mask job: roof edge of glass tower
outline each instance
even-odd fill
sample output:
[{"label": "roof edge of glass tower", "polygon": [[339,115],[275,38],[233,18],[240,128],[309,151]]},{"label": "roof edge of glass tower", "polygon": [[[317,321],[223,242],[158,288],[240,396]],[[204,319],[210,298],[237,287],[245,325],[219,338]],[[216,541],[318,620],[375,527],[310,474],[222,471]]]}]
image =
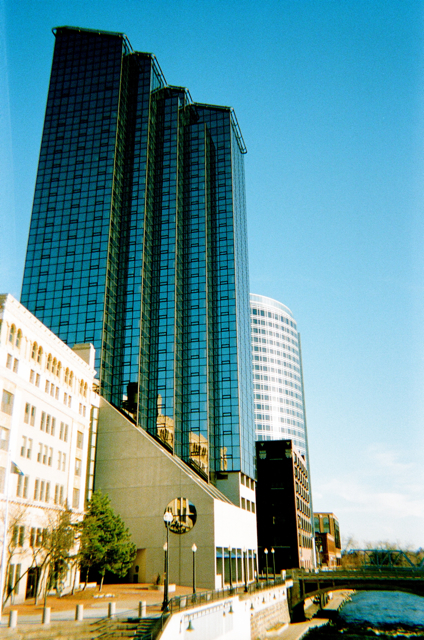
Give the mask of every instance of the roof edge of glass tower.
[{"label": "roof edge of glass tower", "polygon": [[166,84],[166,86],[162,88],[167,89],[169,89],[183,92],[186,95],[187,99],[187,104],[193,104],[193,100],[189,90],[188,88],[183,86],[173,85]]},{"label": "roof edge of glass tower", "polygon": [[126,34],[121,32],[117,32],[64,25],[52,28],[52,34],[56,37],[56,33],[61,30],[67,30],[76,31],[82,33],[87,33],[118,37],[123,39],[130,53],[140,54],[151,57],[157,66],[159,73],[164,85],[172,89],[180,89],[186,92],[189,103],[202,108],[207,108],[226,111],[230,112],[233,127],[240,151],[243,155],[247,153],[247,149],[238,121],[233,107],[200,103],[194,102],[188,89],[184,87],[176,87],[168,84],[158,61],[154,54],[146,52],[139,52],[134,50]]},{"label": "roof edge of glass tower", "polygon": [[272,298],[265,296],[257,294],[250,293],[250,298],[251,302],[256,302],[262,304],[267,305],[278,308],[285,312],[294,319],[294,316],[291,310],[287,306],[280,302]]},{"label": "roof edge of glass tower", "polygon": [[131,51],[133,51],[132,47],[126,34],[119,32],[115,32],[104,30],[85,28],[66,25],[55,27],[51,29],[54,36],[57,31],[65,29],[79,32],[84,33],[84,32],[111,36],[120,37],[124,39],[128,45]]},{"label": "roof edge of glass tower", "polygon": [[219,110],[224,111],[228,111],[231,115],[231,120],[239,147],[241,154],[247,154],[247,148],[236,116],[234,108],[229,106],[217,105],[208,104],[195,102],[194,105],[201,108]]}]

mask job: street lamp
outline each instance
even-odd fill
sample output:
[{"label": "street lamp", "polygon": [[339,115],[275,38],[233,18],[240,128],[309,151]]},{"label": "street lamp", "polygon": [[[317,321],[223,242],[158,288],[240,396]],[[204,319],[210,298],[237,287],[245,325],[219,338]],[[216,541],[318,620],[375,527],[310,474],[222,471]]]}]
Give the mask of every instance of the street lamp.
[{"label": "street lamp", "polygon": [[197,547],[195,543],[192,545],[193,559],[193,593],[195,596],[196,592],[196,555]]},{"label": "street lamp", "polygon": [[167,567],[166,563],[167,559],[167,542],[165,542],[163,546],[164,554],[164,562],[163,575],[165,576],[167,571]]},{"label": "street lamp", "polygon": [[244,588],[244,592],[248,593],[248,583],[247,566],[248,568],[247,560],[247,556],[248,552],[247,549],[243,549],[243,551],[244,557],[243,555],[244,561],[244,580],[245,584]]},{"label": "street lamp", "polygon": [[268,586],[268,549],[266,548],[265,547],[264,551],[266,563],[266,583]]},{"label": "street lamp", "polygon": [[273,565],[274,583],[275,585],[276,579],[275,560],[275,551],[273,547],[271,550]]},{"label": "street lamp", "polygon": [[168,597],[169,579],[169,524],[173,521],[173,517],[172,512],[166,511],[163,517],[165,523],[166,529],[166,542],[164,546],[165,554],[165,576],[164,593],[164,597],[162,605],[162,611],[167,610],[169,601]]},{"label": "street lamp", "polygon": [[229,548],[229,573],[230,587],[230,591],[232,591],[232,549],[230,545]]}]

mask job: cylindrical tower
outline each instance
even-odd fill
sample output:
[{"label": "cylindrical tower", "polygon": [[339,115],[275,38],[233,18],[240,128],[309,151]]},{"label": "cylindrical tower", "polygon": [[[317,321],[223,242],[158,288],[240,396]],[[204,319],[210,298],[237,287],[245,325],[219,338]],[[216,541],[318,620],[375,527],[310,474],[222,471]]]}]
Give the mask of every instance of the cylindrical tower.
[{"label": "cylindrical tower", "polygon": [[309,462],[303,382],[300,336],[297,330],[297,325],[290,308],[275,300],[261,295],[250,294],[253,373],[256,440],[270,440],[291,439],[298,450],[304,456],[309,468]]},{"label": "cylindrical tower", "polygon": [[[301,499],[297,495],[295,506],[301,511],[294,517],[307,532],[312,532],[312,566],[315,566],[315,552],[312,495],[304,391],[300,335],[297,330],[297,325],[290,308],[273,299],[262,295],[250,294],[254,403],[256,441],[271,440],[292,440],[294,447],[305,460],[307,471],[307,480],[305,486],[295,481],[296,491],[300,492]],[[310,554],[310,547],[301,531],[299,537],[306,550]],[[298,566],[309,566],[310,559],[303,565],[305,555]],[[300,558],[305,550],[299,548]],[[278,543],[274,543],[277,552]],[[261,537],[258,529],[258,540]]]}]

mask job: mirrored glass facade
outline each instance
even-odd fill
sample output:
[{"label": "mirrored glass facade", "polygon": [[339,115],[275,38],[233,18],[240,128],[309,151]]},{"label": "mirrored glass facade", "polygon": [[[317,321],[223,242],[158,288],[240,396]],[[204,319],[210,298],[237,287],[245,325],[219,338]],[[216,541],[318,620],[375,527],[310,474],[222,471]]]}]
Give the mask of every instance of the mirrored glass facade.
[{"label": "mirrored glass facade", "polygon": [[95,345],[102,396],[131,415],[135,421],[201,474],[212,479],[216,473],[238,471],[254,477],[254,429],[250,343],[247,244],[243,155],[246,151],[233,109],[193,103],[187,89],[168,86],[154,55],[134,52],[125,35],[63,27],[55,29],[55,45],[21,297],[21,302],[67,344],[91,342]]}]

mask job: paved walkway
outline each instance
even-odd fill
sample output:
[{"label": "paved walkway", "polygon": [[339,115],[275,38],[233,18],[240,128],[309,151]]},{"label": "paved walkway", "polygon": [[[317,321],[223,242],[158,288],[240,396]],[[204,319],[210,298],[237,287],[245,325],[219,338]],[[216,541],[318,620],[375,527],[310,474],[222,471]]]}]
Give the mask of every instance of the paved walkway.
[{"label": "paved walkway", "polygon": [[[84,620],[94,620],[107,617],[109,603],[114,602],[117,616],[121,617],[126,615],[134,617],[138,615],[138,603],[143,600],[147,605],[147,616],[156,616],[160,614],[163,597],[163,592],[150,589],[148,584],[121,584],[117,585],[105,585],[101,594],[94,588],[83,591],[78,591],[73,595],[68,595],[61,598],[52,595],[47,598],[47,605],[51,610],[51,622],[68,621],[75,621],[76,604],[82,604],[84,608]],[[33,599],[24,603],[5,607],[0,624],[0,629],[8,626],[10,610],[18,610],[18,625],[25,624],[41,624],[44,605],[43,599],[36,606]],[[175,591],[170,593],[169,596],[191,594],[191,588],[177,586]]]},{"label": "paved walkway", "polygon": [[282,628],[282,630],[271,633],[267,632],[267,638],[271,640],[276,640],[277,638],[281,640],[298,640],[304,636],[311,628],[328,624],[328,619],[315,618],[308,621],[296,623],[292,623]]}]

